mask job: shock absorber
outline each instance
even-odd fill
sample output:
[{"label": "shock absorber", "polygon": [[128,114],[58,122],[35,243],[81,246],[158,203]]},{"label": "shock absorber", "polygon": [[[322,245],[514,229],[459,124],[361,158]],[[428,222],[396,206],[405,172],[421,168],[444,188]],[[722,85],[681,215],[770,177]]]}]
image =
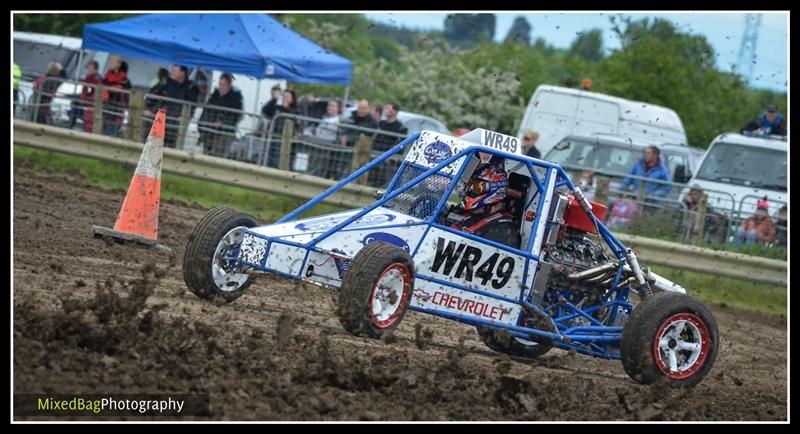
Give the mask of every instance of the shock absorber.
[{"label": "shock absorber", "polygon": [[629,264],[634,274],[639,285],[639,294],[642,299],[646,298],[653,294],[652,290],[643,273],[636,256],[632,249],[628,248],[626,252],[626,256]]}]

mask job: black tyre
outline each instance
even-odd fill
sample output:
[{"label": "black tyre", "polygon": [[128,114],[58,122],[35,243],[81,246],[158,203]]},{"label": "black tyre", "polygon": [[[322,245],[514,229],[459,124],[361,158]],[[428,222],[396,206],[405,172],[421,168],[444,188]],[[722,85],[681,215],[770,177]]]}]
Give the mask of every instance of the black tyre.
[{"label": "black tyre", "polygon": [[628,375],[637,382],[647,384],[662,381],[674,387],[692,387],[699,383],[709,372],[716,358],[719,341],[717,324],[710,310],[700,301],[684,294],[669,292],[659,292],[643,300],[632,312],[624,327],[621,338],[620,349],[623,365]]},{"label": "black tyre", "polygon": [[343,278],[337,305],[337,315],[344,328],[352,334],[378,338],[398,326],[405,314],[411,298],[414,279],[414,266],[411,257],[402,249],[386,242],[374,242],[367,245],[357,253]]},{"label": "black tyre", "polygon": [[185,251],[183,266],[183,274],[185,283],[194,294],[201,298],[212,301],[221,300],[225,302],[230,302],[240,297],[252,282],[246,273],[236,273],[231,266],[223,257],[224,253],[241,242],[241,231],[232,230],[241,227],[255,227],[257,223],[254,218],[233,208],[225,207],[218,207],[207,212],[195,228],[189,239]]}]

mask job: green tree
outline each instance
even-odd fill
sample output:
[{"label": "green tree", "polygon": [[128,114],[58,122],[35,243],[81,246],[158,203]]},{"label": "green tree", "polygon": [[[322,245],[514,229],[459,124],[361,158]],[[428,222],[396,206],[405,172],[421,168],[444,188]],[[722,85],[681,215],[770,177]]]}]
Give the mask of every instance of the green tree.
[{"label": "green tree", "polygon": [[638,21],[626,20],[615,22],[614,30],[620,38],[622,46],[601,62],[598,68],[598,79],[594,81],[596,91],[673,108],[682,119],[690,144],[706,148],[713,138],[720,133],[740,130],[744,124],[764,108],[769,97],[785,101],[781,98],[751,89],[736,75],[719,71],[715,66],[713,49],[703,36],[681,33],[669,21],[643,19]]},{"label": "green tree", "polygon": [[111,21],[136,16],[141,14],[88,14],[66,13],[51,14],[29,13],[15,13],[13,22],[15,31],[21,31],[52,34],[76,37],[82,37],[83,29],[85,24]]},{"label": "green tree", "polygon": [[495,14],[474,14],[458,13],[448,15],[445,20],[443,34],[445,38],[453,47],[462,48],[470,48],[481,43],[494,40],[496,21]]},{"label": "green tree", "polygon": [[603,57],[603,52],[602,31],[599,29],[593,29],[588,31],[580,32],[571,45],[569,52],[571,55],[578,56],[590,61],[595,62],[601,60]]},{"label": "green tree", "polygon": [[518,43],[526,45],[530,45],[532,27],[526,18],[518,15],[515,19],[508,33],[503,42],[506,44],[511,43]]}]

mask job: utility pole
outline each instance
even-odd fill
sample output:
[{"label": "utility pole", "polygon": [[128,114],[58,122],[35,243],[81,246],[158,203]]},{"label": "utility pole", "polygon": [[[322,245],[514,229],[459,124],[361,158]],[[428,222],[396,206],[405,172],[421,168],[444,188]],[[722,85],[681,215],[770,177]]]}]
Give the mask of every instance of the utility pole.
[{"label": "utility pole", "polygon": [[735,72],[739,73],[748,84],[752,77],[753,70],[756,60],[756,46],[758,33],[762,18],[761,14],[746,14],[745,19],[745,25],[744,32],[741,43],[735,68]]}]

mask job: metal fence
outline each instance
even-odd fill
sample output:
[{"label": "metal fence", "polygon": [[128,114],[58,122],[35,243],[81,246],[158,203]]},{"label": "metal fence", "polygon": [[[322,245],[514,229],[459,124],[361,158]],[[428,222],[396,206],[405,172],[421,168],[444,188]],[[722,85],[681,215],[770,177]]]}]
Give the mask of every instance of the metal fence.
[{"label": "metal fence", "polygon": [[[591,173],[592,182],[586,186],[590,199],[605,204],[609,207],[605,221],[610,227],[630,234],[671,240],[687,244],[723,244],[736,243],[737,231],[744,221],[754,215],[750,210],[762,196],[748,195],[736,201],[730,193],[718,190],[692,188],[690,183],[678,183],[614,172],[605,171],[577,165],[564,165],[565,170],[574,174],[573,181],[578,185],[582,174],[586,172]],[[778,211],[787,203],[770,199],[768,213],[774,224],[776,236],[769,246],[786,247],[786,238],[780,236],[780,231],[786,231],[788,225],[777,220]]]},{"label": "metal fence", "polygon": [[[18,119],[142,142],[148,134],[154,113],[160,106],[167,109],[165,146],[178,149],[336,180],[342,179],[403,139],[405,135],[353,125],[346,122],[327,123],[320,119],[282,112],[269,119],[260,114],[200,103],[180,100],[143,92],[50,77],[29,95],[20,94],[14,106],[14,117]],[[696,245],[701,243],[724,244],[735,242],[739,226],[753,214],[747,210],[762,197],[746,196],[737,201],[728,192],[709,190],[696,193],[696,204],[687,208],[685,198],[690,185],[597,170],[579,166],[564,166],[571,172],[591,171],[594,179],[588,193],[591,199],[608,205],[607,222],[611,228],[637,235],[660,238]],[[357,181],[358,184],[379,188],[387,185],[405,156],[395,155]],[[786,225],[775,224],[777,235],[773,245],[785,246]],[[773,218],[785,203],[771,200],[769,214]],[[625,179],[639,185],[633,192],[624,190]],[[572,179],[578,183],[579,175]],[[663,194],[653,194],[652,189]]]},{"label": "metal fence", "polygon": [[[48,125],[137,141],[145,141],[155,112],[160,107],[166,108],[165,146],[191,152],[252,163],[330,179],[341,179],[403,139],[405,135],[353,125],[343,121],[333,124],[323,123],[321,119],[280,112],[269,120],[260,114],[200,103],[174,99],[165,96],[51,77],[47,84],[29,95],[20,94],[14,108],[14,118]],[[359,184],[381,187],[389,181],[402,160],[402,156],[396,156],[361,180]]]}]

